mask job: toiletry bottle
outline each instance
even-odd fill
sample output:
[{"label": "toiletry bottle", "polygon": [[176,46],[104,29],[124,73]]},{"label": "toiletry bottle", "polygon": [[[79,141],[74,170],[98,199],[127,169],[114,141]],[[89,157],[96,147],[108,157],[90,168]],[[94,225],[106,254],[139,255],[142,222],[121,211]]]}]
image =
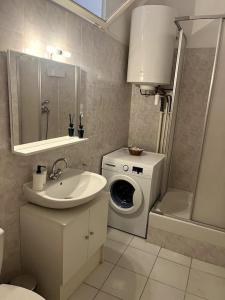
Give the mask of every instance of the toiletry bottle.
[{"label": "toiletry bottle", "polygon": [[45,183],[45,172],[42,172],[42,168],[45,169],[47,168],[45,166],[41,166],[39,165],[38,164],[37,169],[33,174],[33,190],[38,191],[42,191]]},{"label": "toiletry bottle", "polygon": [[83,125],[79,125],[78,128],[78,134],[79,138],[83,138],[84,136],[84,129]]},{"label": "toiletry bottle", "polygon": [[84,126],[82,124],[83,114],[81,111],[80,115],[78,129],[78,136],[79,138],[83,138],[84,136]]},{"label": "toiletry bottle", "polygon": [[73,117],[70,113],[69,116],[69,120],[68,135],[71,137],[75,136],[74,135],[75,130],[74,127],[74,115]]},{"label": "toiletry bottle", "polygon": [[[68,129],[68,134],[71,138],[72,137],[74,136],[74,132],[75,130],[73,126],[69,126]],[[70,123],[70,125],[71,125],[71,124]]]}]

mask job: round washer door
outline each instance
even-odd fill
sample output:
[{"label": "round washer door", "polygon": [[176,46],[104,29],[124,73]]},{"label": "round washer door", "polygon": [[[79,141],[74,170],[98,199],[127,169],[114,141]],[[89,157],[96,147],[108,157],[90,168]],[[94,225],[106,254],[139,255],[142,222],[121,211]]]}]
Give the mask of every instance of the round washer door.
[{"label": "round washer door", "polygon": [[137,182],[136,182],[131,178],[127,176],[123,175],[114,175],[109,182],[109,191],[111,195],[110,200],[110,206],[116,211],[122,214],[132,214],[136,212],[141,207],[143,200],[143,194],[141,188]]}]

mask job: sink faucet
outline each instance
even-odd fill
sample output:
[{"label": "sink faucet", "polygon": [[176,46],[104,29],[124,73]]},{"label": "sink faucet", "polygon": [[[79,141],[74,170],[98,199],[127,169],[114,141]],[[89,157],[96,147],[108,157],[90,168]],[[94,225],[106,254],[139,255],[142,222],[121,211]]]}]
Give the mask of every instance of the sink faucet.
[{"label": "sink faucet", "polygon": [[57,164],[60,162],[64,162],[65,164],[65,168],[68,168],[68,163],[66,159],[67,158],[60,158],[56,160],[53,164],[51,172],[49,176],[49,179],[54,180],[55,180],[59,179],[63,172],[61,168],[57,168]]}]

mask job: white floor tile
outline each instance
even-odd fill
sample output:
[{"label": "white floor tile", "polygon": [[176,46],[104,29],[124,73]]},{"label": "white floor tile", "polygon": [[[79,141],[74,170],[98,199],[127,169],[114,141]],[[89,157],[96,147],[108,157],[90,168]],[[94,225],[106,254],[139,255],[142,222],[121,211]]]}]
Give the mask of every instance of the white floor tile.
[{"label": "white floor tile", "polygon": [[217,266],[213,264],[207,263],[193,258],[191,268],[195,269],[212,274],[213,275],[225,278],[225,268],[223,267]]},{"label": "white floor tile", "polygon": [[96,300],[116,300],[120,299],[120,298],[110,295],[100,291],[97,295],[95,299]]},{"label": "white floor tile", "polygon": [[95,297],[98,291],[98,290],[94,288],[84,284],[82,284],[69,299],[70,300],[93,300]]},{"label": "white floor tile", "polygon": [[149,280],[144,290],[141,300],[183,300],[184,298],[184,292],[181,291],[175,288],[171,287],[168,286],[153,280]]},{"label": "white floor tile", "polygon": [[120,259],[118,263],[118,265],[127,269],[145,276],[148,277],[152,269],[157,257],[151,254],[147,253],[135,248],[129,246],[124,253]]},{"label": "white floor tile", "polygon": [[119,267],[116,267],[112,272],[103,287],[102,290],[110,294],[120,298],[124,300],[139,300],[140,297],[146,283],[147,279],[146,277],[139,275],[135,273]]},{"label": "white floor tile", "polygon": [[159,257],[170,260],[179,264],[181,264],[185,266],[190,267],[191,263],[191,258],[187,256],[185,256],[176,252],[163,248],[162,248],[159,253]]},{"label": "white floor tile", "polygon": [[224,300],[225,298],[225,279],[220,277],[218,277],[198,270],[192,269],[191,270],[188,285],[187,291],[190,293],[198,296],[204,298],[211,300]]},{"label": "white floor tile", "polygon": [[197,296],[189,294],[186,294],[185,299],[186,300],[206,300],[203,298],[201,298]]},{"label": "white floor tile", "polygon": [[101,264],[86,278],[85,282],[90,285],[96,288],[100,289],[107,278],[112,270],[114,266],[114,265],[110,263],[105,261],[105,262]]},{"label": "white floor tile", "polygon": [[130,243],[133,237],[133,235],[131,234],[129,234],[125,232],[112,228],[109,227],[108,230],[108,239],[109,239],[120,242],[127,245]]},{"label": "white floor tile", "polygon": [[127,246],[126,245],[119,242],[118,242],[111,240],[108,239],[105,244],[104,249],[104,258],[105,260],[114,264],[117,263],[117,262],[122,254],[125,250]]},{"label": "white floor tile", "polygon": [[135,248],[139,249],[154,255],[158,255],[160,248],[159,246],[152,244],[148,242],[144,239],[136,237],[135,236],[129,245]]},{"label": "white floor tile", "polygon": [[189,271],[189,268],[181,265],[161,258],[157,258],[157,260],[150,275],[150,278],[154,279],[161,282],[169,285],[170,286],[183,290],[185,290],[187,283]]}]

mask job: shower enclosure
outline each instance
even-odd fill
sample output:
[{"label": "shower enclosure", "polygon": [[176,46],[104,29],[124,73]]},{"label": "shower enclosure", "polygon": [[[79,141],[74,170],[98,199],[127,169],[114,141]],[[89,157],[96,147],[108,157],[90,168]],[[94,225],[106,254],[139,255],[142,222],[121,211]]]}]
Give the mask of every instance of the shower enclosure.
[{"label": "shower enclosure", "polygon": [[155,205],[150,215],[150,227],[151,225],[151,214],[156,214],[161,216],[192,223],[222,231],[225,231],[225,161],[224,157],[225,151],[225,101],[224,97],[225,87],[223,80],[225,65],[225,37],[223,28],[225,16],[210,16],[183,17],[175,20],[179,31],[179,41],[173,90],[173,103],[171,120],[167,125],[169,132],[165,149],[166,159],[164,174],[162,194],[160,199]]}]

